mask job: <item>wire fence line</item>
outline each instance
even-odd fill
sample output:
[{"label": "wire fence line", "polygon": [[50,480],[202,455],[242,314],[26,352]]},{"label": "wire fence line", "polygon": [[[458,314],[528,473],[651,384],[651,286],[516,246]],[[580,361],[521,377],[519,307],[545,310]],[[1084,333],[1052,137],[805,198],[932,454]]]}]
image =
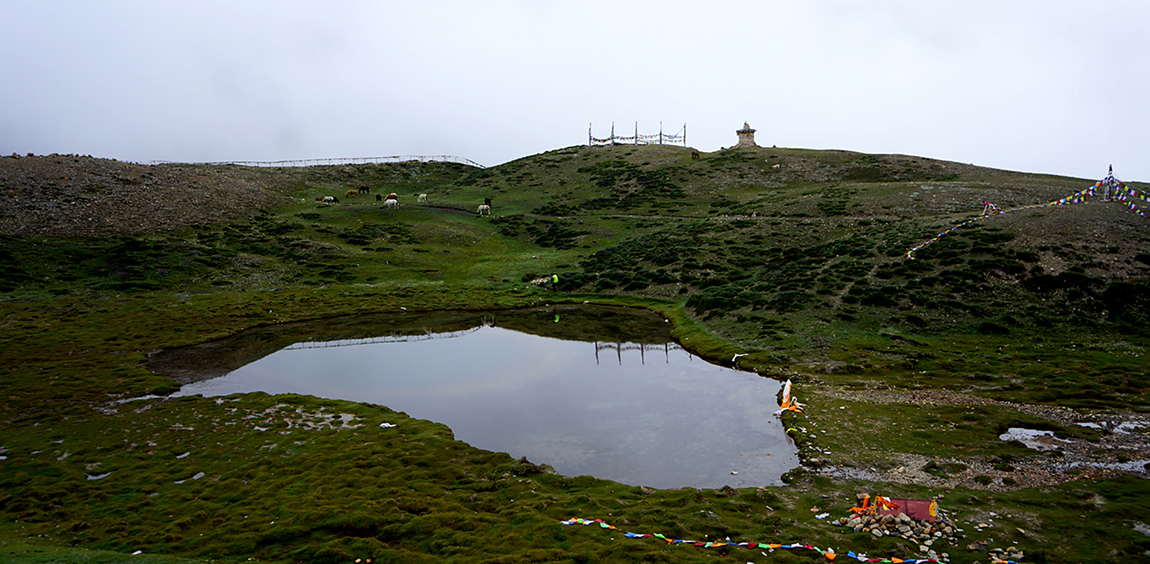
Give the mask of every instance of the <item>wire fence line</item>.
[{"label": "wire fence line", "polygon": [[172,161],[150,161],[150,165],[165,164],[220,165],[231,165],[261,167],[299,167],[329,165],[362,164],[394,163],[409,162],[446,162],[462,164],[479,168],[486,168],[485,166],[465,158],[447,155],[424,156],[420,155],[399,155],[397,156],[337,158],[330,158],[295,160],[265,161],[234,161],[200,162],[187,163]]},{"label": "wire fence line", "polygon": [[[424,329],[424,333],[407,334],[399,333],[378,337],[346,339],[331,341],[305,341],[292,344],[281,350],[304,350],[392,343],[415,342],[436,339],[456,338],[468,335],[487,327],[494,327],[496,323],[493,317],[484,319],[481,326],[450,332],[435,332],[431,329]],[[622,362],[622,352],[636,350],[640,351],[641,362],[645,364],[646,352],[663,352],[668,363],[670,351],[685,351],[693,360],[693,355],[677,343],[651,344],[594,342],[594,353],[597,365],[600,360],[600,350],[615,350],[620,366]]]},{"label": "wire fence line", "polygon": [[438,333],[428,330],[421,334],[397,334],[377,337],[331,341],[307,341],[295,343],[284,348],[283,350],[294,350],[328,348],[367,345],[386,343],[415,342],[429,340],[461,337],[475,332],[486,326],[487,324],[459,331]]},{"label": "wire fence line", "polygon": [[598,354],[602,350],[615,350],[620,366],[622,361],[622,352],[632,350],[640,350],[641,362],[645,365],[645,352],[664,352],[667,362],[669,362],[669,355],[672,350],[681,350],[687,352],[688,356],[693,358],[692,354],[681,346],[675,343],[653,344],[623,343],[594,342],[596,363],[598,364],[600,359]]}]

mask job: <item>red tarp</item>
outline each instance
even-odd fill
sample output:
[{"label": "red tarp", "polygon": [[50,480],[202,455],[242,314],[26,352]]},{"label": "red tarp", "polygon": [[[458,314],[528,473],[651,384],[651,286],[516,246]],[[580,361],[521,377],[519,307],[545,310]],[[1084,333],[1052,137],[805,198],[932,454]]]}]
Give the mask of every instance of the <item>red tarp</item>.
[{"label": "red tarp", "polygon": [[884,498],[898,507],[885,510],[880,504],[877,508],[877,515],[896,515],[904,513],[914,520],[933,522],[937,519],[937,515],[932,515],[930,509],[932,504],[932,500],[913,500],[897,498]]}]

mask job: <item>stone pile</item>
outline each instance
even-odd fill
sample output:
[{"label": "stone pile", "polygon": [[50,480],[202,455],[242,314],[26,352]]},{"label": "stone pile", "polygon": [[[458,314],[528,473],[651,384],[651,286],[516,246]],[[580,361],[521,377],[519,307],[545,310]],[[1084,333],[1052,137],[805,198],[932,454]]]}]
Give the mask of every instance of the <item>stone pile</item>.
[{"label": "stone pile", "polygon": [[1016,547],[1012,546],[1005,549],[997,548],[991,549],[989,553],[992,563],[997,561],[1006,562],[1018,562],[1022,560],[1025,554],[1019,549]]},{"label": "stone pile", "polygon": [[904,514],[894,515],[863,515],[852,517],[843,517],[833,522],[833,524],[850,528],[857,532],[869,533],[877,537],[890,536],[897,536],[917,544],[920,552],[931,555],[932,559],[947,561],[950,556],[946,553],[937,554],[935,547],[958,542],[955,536],[957,528],[949,521],[944,518],[931,522],[915,520]]},{"label": "stone pile", "polygon": [[1024,557],[1024,553],[1016,547],[1012,546],[1005,548],[991,548],[988,550],[984,543],[972,543],[965,548],[969,552],[988,552],[989,560],[990,564],[997,564],[1009,562],[1021,562]]}]

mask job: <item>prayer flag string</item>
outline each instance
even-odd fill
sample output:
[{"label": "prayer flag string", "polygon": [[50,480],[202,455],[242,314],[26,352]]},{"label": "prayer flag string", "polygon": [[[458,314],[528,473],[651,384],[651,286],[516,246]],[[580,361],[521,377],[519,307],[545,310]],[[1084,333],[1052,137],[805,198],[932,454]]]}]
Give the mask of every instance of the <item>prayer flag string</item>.
[{"label": "prayer flag string", "polygon": [[[817,552],[831,560],[841,555],[832,548],[822,549],[809,544],[768,542],[731,542],[729,538],[723,541],[701,541],[670,538],[662,534],[637,533],[625,532],[623,536],[633,539],[654,538],[672,545],[684,545],[702,548],[723,548],[728,547],[754,549],[766,549],[772,552],[776,549],[799,550],[807,550]],[[865,554],[849,551],[844,554],[846,558],[863,562],[874,562],[900,564],[938,563],[938,560],[925,558],[919,559],[901,559],[893,557],[885,558],[869,558]],[[565,521],[559,521],[563,525],[574,525],[597,526],[602,529],[620,530],[600,519],[591,520],[579,518],[572,518]],[[1001,562],[1012,564],[1022,564],[1014,561],[1006,560]]]},{"label": "prayer flag string", "polygon": [[681,144],[685,145],[685,135],[686,137],[685,126],[676,133],[639,134],[630,136],[623,136],[615,135],[613,129],[611,136],[604,138],[596,138],[590,135],[589,130],[589,146],[597,146],[619,144],[641,144],[645,145],[662,144]]},{"label": "prayer flag string", "polygon": [[1084,203],[1086,199],[1095,195],[1099,191],[1103,191],[1105,201],[1114,201],[1127,202],[1128,209],[1143,217],[1148,217],[1143,207],[1129,200],[1138,200],[1142,202],[1150,203],[1150,198],[1132,189],[1113,176],[1112,172],[1103,179],[1097,182],[1092,186],[1067,197],[1052,201],[1048,203],[1023,206],[1004,210],[1000,210],[992,204],[985,202],[983,214],[977,217],[953,226],[930,239],[908,250],[905,255],[905,259],[914,259],[914,254],[948,234],[974,222],[996,216],[1022,210],[1079,203]]}]

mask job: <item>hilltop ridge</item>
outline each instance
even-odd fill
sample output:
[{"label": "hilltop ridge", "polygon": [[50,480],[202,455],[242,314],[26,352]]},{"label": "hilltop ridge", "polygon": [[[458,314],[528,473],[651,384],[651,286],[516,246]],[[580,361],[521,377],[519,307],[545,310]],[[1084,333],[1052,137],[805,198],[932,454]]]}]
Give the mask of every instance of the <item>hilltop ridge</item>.
[{"label": "hilltop ridge", "polygon": [[[330,185],[332,195],[375,183],[400,190],[417,188],[449,194],[466,185],[509,197],[501,202],[534,207],[520,211],[532,215],[621,214],[688,217],[767,216],[779,218],[938,219],[935,224],[978,212],[983,200],[992,200],[1003,209],[1058,199],[1092,184],[1091,180],[1013,172],[905,155],[872,155],[847,151],[762,148],[726,149],[691,160],[688,149],[672,146],[572,147],[529,156],[487,169],[448,163],[398,163],[261,169],[230,165],[145,165],[74,155],[0,156],[0,182],[13,205],[0,213],[0,233],[19,236],[75,237],[159,233],[197,225],[219,225],[250,218],[288,204],[307,183]],[[1030,231],[1035,244],[1046,238],[1076,239],[1087,245],[1113,231],[1137,231],[1140,223],[1132,214],[1086,213],[1052,230],[1044,224]],[[1026,230],[1026,222],[1004,217],[994,219]]]}]

